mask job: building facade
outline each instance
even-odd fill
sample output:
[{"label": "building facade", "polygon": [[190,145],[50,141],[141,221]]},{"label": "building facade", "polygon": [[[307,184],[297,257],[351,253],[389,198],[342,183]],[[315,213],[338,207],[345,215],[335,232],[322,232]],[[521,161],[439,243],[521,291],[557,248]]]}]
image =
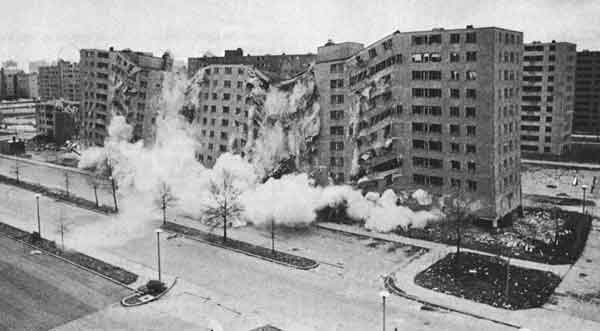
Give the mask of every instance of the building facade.
[{"label": "building facade", "polygon": [[316,55],[311,53],[305,54],[258,55],[258,56],[244,55],[243,50],[239,48],[235,50],[226,50],[224,56],[220,57],[216,56],[208,56],[192,58],[188,58],[188,75],[191,77],[200,69],[209,65],[223,65],[238,64],[251,66],[265,73],[275,73],[282,78],[286,79],[304,71],[316,60]]},{"label": "building facade", "polygon": [[79,86],[80,86],[79,70],[79,66],[77,63],[73,63],[59,59],[56,65],[46,66],[42,66],[38,68],[39,73],[38,78],[38,82],[39,86],[38,91],[42,100],[64,99],[72,101],[79,101],[81,97]]},{"label": "building facade", "polygon": [[17,94],[19,98],[37,99],[39,98],[38,83],[38,73],[23,73],[17,76]]},{"label": "building facade", "polygon": [[36,105],[36,125],[38,133],[51,139],[59,145],[63,144],[68,140],[72,139],[77,134],[78,124],[76,121],[79,107],[79,102],[62,100],[52,100],[43,102]]},{"label": "building facade", "polygon": [[258,75],[263,80],[267,79],[260,72],[247,65],[231,64],[233,65],[208,65],[202,69],[202,84],[197,107],[194,114],[194,120],[199,128],[198,135],[202,145],[197,155],[198,160],[206,166],[212,166],[220,155],[226,152],[241,153],[249,139],[249,135],[256,134],[249,125],[249,105],[245,102],[248,90],[247,82]]},{"label": "building facade", "polygon": [[352,42],[337,43],[329,42],[317,49],[317,61],[314,66],[315,78],[318,88],[320,103],[320,116],[321,130],[318,141],[318,162],[315,166],[324,170],[335,182],[342,183],[349,180],[353,153],[353,145],[347,142],[347,134],[349,119],[349,112],[347,111],[350,92],[348,82],[348,68],[345,61],[364,48],[363,44]]},{"label": "building facade", "polygon": [[524,45],[522,98],[521,111],[521,150],[523,154],[535,153],[560,155],[568,151],[571,141],[574,105],[576,44],[561,42],[552,42],[548,43],[534,42]]},{"label": "building facade", "polygon": [[575,87],[575,104],[573,126],[573,133],[577,134],[594,135],[600,136],[600,51],[591,51],[585,50],[577,53],[576,60]]},{"label": "building facade", "polygon": [[[522,46],[522,32],[496,28],[474,28],[469,26],[465,29],[449,30],[439,29],[415,32],[396,32],[356,52],[342,62],[331,61],[328,65],[329,74],[319,79],[319,90],[325,118],[321,130],[321,161],[340,177],[351,178],[366,190],[382,191],[389,188],[401,191],[422,188],[437,195],[455,192],[480,200],[484,206],[478,213],[480,218],[496,222],[520,207],[520,152],[519,119]],[[336,45],[327,45],[319,49],[324,51]],[[322,61],[317,60],[317,69]]]},{"label": "building facade", "polygon": [[145,131],[144,124],[154,125],[154,119],[145,120],[146,115],[155,113],[152,109],[160,95],[164,73],[171,70],[173,60],[167,52],[161,57],[155,57],[150,53],[136,52],[129,50],[116,50],[112,49],[107,50],[93,49],[80,49],[81,101],[81,139],[84,145],[103,145],[107,134],[107,129],[113,112],[122,115],[133,128],[133,140],[142,139]]},{"label": "building facade", "polygon": [[7,68],[0,68],[0,100],[12,100],[20,98],[18,91],[18,85],[19,77],[25,74],[23,71],[14,67]]}]

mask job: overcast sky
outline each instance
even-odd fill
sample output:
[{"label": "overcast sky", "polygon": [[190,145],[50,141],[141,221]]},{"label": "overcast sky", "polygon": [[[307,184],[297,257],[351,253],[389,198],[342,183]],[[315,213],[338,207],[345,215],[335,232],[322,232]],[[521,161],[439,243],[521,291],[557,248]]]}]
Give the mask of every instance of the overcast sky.
[{"label": "overcast sky", "polygon": [[127,48],[152,52],[158,55],[170,49],[178,60],[201,55],[207,51],[221,56],[224,49],[242,47],[247,54],[266,54],[316,52],[316,47],[331,39],[335,41],[355,41],[368,44],[396,30],[406,31],[436,28],[461,28],[468,24],[479,26],[496,26],[524,31],[525,41],[542,40],[570,41],[578,44],[578,49],[600,49],[600,0],[588,0],[489,1],[483,0],[299,0],[185,0],[173,1],[151,0],[54,0],[4,1],[0,1],[0,61],[15,59],[26,69],[29,60],[64,58],[77,61],[79,48]]}]

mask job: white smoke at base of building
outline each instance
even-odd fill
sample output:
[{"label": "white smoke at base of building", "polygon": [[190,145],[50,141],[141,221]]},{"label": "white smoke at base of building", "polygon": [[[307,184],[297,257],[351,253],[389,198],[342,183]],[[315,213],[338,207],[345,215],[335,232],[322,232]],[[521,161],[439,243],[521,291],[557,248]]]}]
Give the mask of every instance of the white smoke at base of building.
[{"label": "white smoke at base of building", "polygon": [[[131,143],[131,128],[123,116],[113,115],[109,128],[109,134],[104,147],[84,150],[79,167],[102,169],[109,165],[118,184],[120,197],[128,205],[121,206],[123,220],[158,218],[158,213],[153,203],[160,183],[167,183],[177,198],[177,214],[202,220],[204,208],[211,203],[209,188],[211,181],[220,182],[225,171],[231,174],[233,184],[241,193],[239,199],[243,208],[242,221],[258,225],[273,221],[277,224],[292,226],[306,225],[316,221],[318,211],[327,208],[343,208],[347,217],[358,222],[364,222],[366,228],[386,232],[397,228],[424,227],[428,222],[441,219],[443,215],[438,211],[414,211],[398,204],[399,199],[391,189],[381,195],[371,192],[364,197],[358,190],[346,185],[317,186],[309,175],[311,159],[316,151],[315,141],[319,131],[319,104],[314,78],[309,73],[287,83],[283,88],[264,88],[256,83],[250,92],[258,101],[250,110],[249,120],[261,130],[255,140],[249,137],[244,156],[223,153],[210,170],[196,160],[196,154],[201,147],[197,137],[197,128],[179,113],[186,104],[193,104],[201,92],[198,82],[201,72],[190,80],[174,73],[168,73],[157,108],[155,142],[145,147],[141,141]],[[293,158],[298,172],[262,181],[280,161]],[[414,198],[422,204],[432,204],[425,191],[416,193]]]}]

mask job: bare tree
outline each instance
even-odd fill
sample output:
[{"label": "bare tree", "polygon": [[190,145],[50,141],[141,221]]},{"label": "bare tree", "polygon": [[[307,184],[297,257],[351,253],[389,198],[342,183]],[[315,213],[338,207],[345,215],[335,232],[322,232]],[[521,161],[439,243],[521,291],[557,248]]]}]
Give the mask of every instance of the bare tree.
[{"label": "bare tree", "polygon": [[223,242],[225,243],[227,239],[227,227],[228,219],[230,220],[241,215],[243,209],[239,201],[241,191],[236,188],[233,184],[233,176],[228,170],[223,170],[222,175],[222,181],[211,180],[209,189],[210,197],[210,202],[206,204],[204,209],[205,219],[208,221],[222,222],[223,226]]},{"label": "bare tree", "polygon": [[98,189],[102,183],[102,179],[97,176],[93,175],[91,175],[87,177],[87,181],[90,186],[92,186],[94,194],[95,202],[95,206],[99,208]]},{"label": "bare tree", "polygon": [[57,231],[60,235],[61,239],[61,250],[63,251],[65,250],[64,239],[64,234],[70,231],[70,225],[71,225],[67,220],[65,216],[65,214],[62,208],[59,210],[58,221],[58,225]]},{"label": "bare tree", "polygon": [[480,200],[476,200],[471,197],[467,196],[462,192],[456,192],[443,197],[443,210],[446,215],[446,220],[450,226],[454,226],[454,228],[456,239],[456,248],[455,265],[458,267],[460,263],[460,253],[463,229],[465,225],[472,221],[475,213],[482,208]]},{"label": "bare tree", "polygon": [[166,224],[166,213],[167,209],[173,207],[176,203],[178,199],[172,192],[171,186],[162,180],[158,185],[157,195],[154,201],[155,205],[162,210],[163,218],[163,225]]}]

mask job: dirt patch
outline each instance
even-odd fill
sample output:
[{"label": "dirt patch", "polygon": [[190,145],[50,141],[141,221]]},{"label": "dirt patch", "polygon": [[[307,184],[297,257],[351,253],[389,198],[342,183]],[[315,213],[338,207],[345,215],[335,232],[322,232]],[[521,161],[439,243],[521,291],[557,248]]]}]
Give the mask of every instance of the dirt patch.
[{"label": "dirt patch", "polygon": [[[571,264],[577,261],[583,250],[591,227],[591,220],[587,217],[580,213],[557,209],[553,211],[540,208],[525,208],[523,218],[515,221],[512,225],[501,228],[491,228],[465,222],[462,229],[461,246],[468,248],[487,252],[497,255],[504,255],[543,263],[556,264]],[[439,222],[428,225],[423,229],[412,228],[405,230],[399,228],[394,232],[398,234],[413,238],[454,245],[457,237],[454,225],[444,222]]]},{"label": "dirt patch", "polygon": [[[432,290],[501,308],[513,310],[526,309],[540,307],[545,304],[561,281],[560,277],[550,272],[524,268],[511,265],[508,270],[505,261],[496,257],[470,253],[461,253],[459,263],[455,264],[456,254],[451,253],[415,276],[415,284]],[[509,274],[508,291],[506,291],[507,277],[507,269]]]}]

